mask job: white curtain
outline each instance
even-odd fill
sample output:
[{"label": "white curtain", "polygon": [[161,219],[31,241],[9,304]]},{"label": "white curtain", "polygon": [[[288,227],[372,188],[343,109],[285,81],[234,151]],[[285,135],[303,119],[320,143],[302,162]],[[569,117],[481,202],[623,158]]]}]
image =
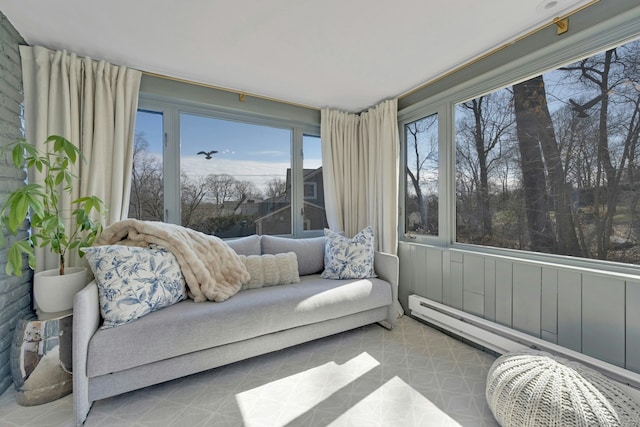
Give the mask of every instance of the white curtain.
[{"label": "white curtain", "polygon": [[[64,51],[54,51],[40,47],[20,46],[24,91],[26,140],[37,146],[41,146],[49,135],[55,134],[64,136],[81,149],[86,159],[86,163],[80,164],[77,173],[79,182],[70,198],[61,201],[62,209],[70,209],[70,201],[83,195],[96,195],[104,201],[108,210],[105,226],[125,218],[128,212],[135,120],[141,76],[140,71],[112,65],[103,61],[94,61],[87,57],[83,58]],[[36,249],[37,271],[58,267],[58,258],[45,249]],[[67,262],[71,265],[79,265],[74,253]],[[32,182],[42,182],[41,177],[30,175]]]},{"label": "white curtain", "polygon": [[398,169],[399,137],[397,121],[397,99],[386,101],[371,109],[358,115],[325,109],[321,113],[321,132],[325,195],[325,205],[329,227],[338,231],[343,231],[350,238],[363,228],[369,225],[373,226],[378,250],[393,254],[397,253],[398,203]]}]

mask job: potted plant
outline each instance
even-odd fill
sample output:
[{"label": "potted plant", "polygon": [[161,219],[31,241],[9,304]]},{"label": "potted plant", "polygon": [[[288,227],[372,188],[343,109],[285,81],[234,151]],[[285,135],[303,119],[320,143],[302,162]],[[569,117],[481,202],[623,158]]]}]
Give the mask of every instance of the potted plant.
[{"label": "potted plant", "polygon": [[[59,254],[59,268],[36,273],[34,277],[34,296],[37,308],[46,312],[66,310],[72,308],[74,294],[86,284],[86,267],[70,267],[65,270],[65,259],[70,252],[91,245],[102,231],[102,223],[94,217],[103,217],[105,210],[103,202],[97,196],[83,196],[73,201],[71,212],[61,210],[58,202],[65,193],[71,194],[74,186],[72,169],[80,160],[85,161],[83,154],[77,147],[64,137],[53,135],[48,137],[45,143],[46,149],[42,152],[22,138],[1,149],[3,154],[10,150],[13,164],[18,168],[34,168],[43,175],[43,183],[29,183],[11,192],[0,211],[0,223],[6,230],[15,235],[29,214],[31,231],[26,239],[14,241],[9,248],[6,269],[7,274],[21,276],[26,257],[30,269],[35,269],[35,247],[48,247],[54,253]],[[78,283],[72,283],[71,276],[77,276]],[[60,283],[52,286],[49,282],[52,280]],[[67,221],[72,225],[69,229],[65,224]]]}]

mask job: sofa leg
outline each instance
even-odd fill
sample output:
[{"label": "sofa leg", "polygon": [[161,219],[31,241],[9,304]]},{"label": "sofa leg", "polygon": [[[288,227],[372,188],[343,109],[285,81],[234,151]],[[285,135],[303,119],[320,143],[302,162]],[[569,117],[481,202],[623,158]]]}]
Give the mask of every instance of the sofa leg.
[{"label": "sofa leg", "polygon": [[80,407],[76,407],[75,410],[75,418],[76,426],[80,427],[80,426],[84,425],[85,422],[87,418],[91,408],[93,404],[93,402],[87,402],[87,405],[82,405],[81,409]]},{"label": "sofa leg", "polygon": [[389,321],[385,320],[379,322],[377,323],[386,329],[389,330],[393,330],[394,325],[392,325]]}]

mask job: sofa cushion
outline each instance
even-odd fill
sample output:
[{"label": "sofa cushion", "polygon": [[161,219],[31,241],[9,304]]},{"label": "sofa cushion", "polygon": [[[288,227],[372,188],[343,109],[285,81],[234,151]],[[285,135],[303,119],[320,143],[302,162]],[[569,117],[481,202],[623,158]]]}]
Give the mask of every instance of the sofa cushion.
[{"label": "sofa cushion", "polygon": [[350,239],[328,229],[325,229],[326,242],[324,256],[324,263],[325,267],[321,277],[332,279],[347,279],[375,277],[374,262],[374,252],[375,254],[373,227],[368,226]]},{"label": "sofa cushion", "polygon": [[319,273],[324,269],[324,255],[325,237],[296,239],[279,237],[275,236],[263,235],[261,239],[262,254],[275,254],[279,253],[292,252],[296,253],[298,264],[298,269],[300,276]]},{"label": "sofa cushion", "polygon": [[85,248],[83,251],[94,274],[98,288],[100,311],[104,320],[102,328],[109,328],[130,322],[159,309],[172,305],[186,298],[186,289],[185,280],[176,257],[166,249],[158,247],[145,248],[117,245],[105,245]]},{"label": "sofa cushion", "polygon": [[89,377],[106,374],[204,349],[236,342],[279,331],[319,322],[390,305],[392,301],[391,284],[378,278],[340,281],[319,278],[319,274],[301,277],[300,284],[253,289],[240,292],[223,303],[207,302],[195,303],[190,299],[150,314],[138,320],[116,328],[98,330],[89,343],[87,372]]},{"label": "sofa cushion", "polygon": [[243,256],[240,256],[251,277],[247,282],[243,283],[242,290],[253,289],[268,286],[294,284],[300,282],[296,254],[292,252],[286,253]]},{"label": "sofa cushion", "polygon": [[234,239],[225,239],[224,242],[230,247],[239,255],[243,255],[247,256],[254,255],[261,255],[261,245],[260,243],[261,239],[261,235],[252,235],[248,236]]}]

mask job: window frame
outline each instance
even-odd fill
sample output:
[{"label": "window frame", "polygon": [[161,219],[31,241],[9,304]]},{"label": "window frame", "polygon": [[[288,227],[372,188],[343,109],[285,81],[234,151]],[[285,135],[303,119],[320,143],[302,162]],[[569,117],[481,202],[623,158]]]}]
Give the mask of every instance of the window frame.
[{"label": "window frame", "polygon": [[[399,179],[399,236],[400,240],[430,244],[437,244],[449,238],[451,234],[448,220],[442,221],[449,212],[449,197],[448,186],[451,181],[448,178],[448,170],[449,146],[446,142],[447,133],[445,127],[450,119],[450,113],[441,105],[435,105],[422,109],[418,109],[409,114],[404,115],[399,121],[400,137],[400,163],[401,179]],[[406,209],[407,180],[406,176],[407,160],[407,144],[405,126],[413,122],[432,115],[437,115],[438,127],[438,219],[438,235],[424,235],[414,234],[406,230],[406,223],[405,219]]]},{"label": "window frame", "polygon": [[[520,82],[611,48],[640,38],[640,7],[594,25],[575,33],[567,33],[560,41],[545,45],[535,51],[507,61],[496,59],[491,71],[475,74],[471,78],[457,82],[432,93],[424,91],[420,100],[399,110],[398,121],[400,131],[400,170],[404,171],[406,167],[406,141],[404,128],[406,124],[437,112],[439,123],[440,170],[439,175],[439,236],[421,236],[409,237],[405,232],[404,218],[405,210],[406,178],[400,179],[399,198],[399,242],[424,244],[451,249],[456,249],[535,262],[545,262],[592,270],[613,271],[637,275],[640,269],[638,265],[526,251],[462,243],[456,242],[455,135],[455,105],[459,104]],[[489,57],[485,60],[491,62],[493,58]]]},{"label": "window frame", "polygon": [[303,214],[304,200],[303,177],[303,135],[320,137],[320,126],[254,112],[248,112],[216,105],[205,105],[180,99],[141,93],[137,111],[143,110],[163,114],[163,155],[164,209],[164,222],[176,224],[181,224],[180,177],[180,114],[189,114],[198,116],[290,130],[291,134],[291,174],[292,178],[291,199],[291,233],[281,236],[296,237],[313,237],[322,235],[323,230],[305,230]]}]

